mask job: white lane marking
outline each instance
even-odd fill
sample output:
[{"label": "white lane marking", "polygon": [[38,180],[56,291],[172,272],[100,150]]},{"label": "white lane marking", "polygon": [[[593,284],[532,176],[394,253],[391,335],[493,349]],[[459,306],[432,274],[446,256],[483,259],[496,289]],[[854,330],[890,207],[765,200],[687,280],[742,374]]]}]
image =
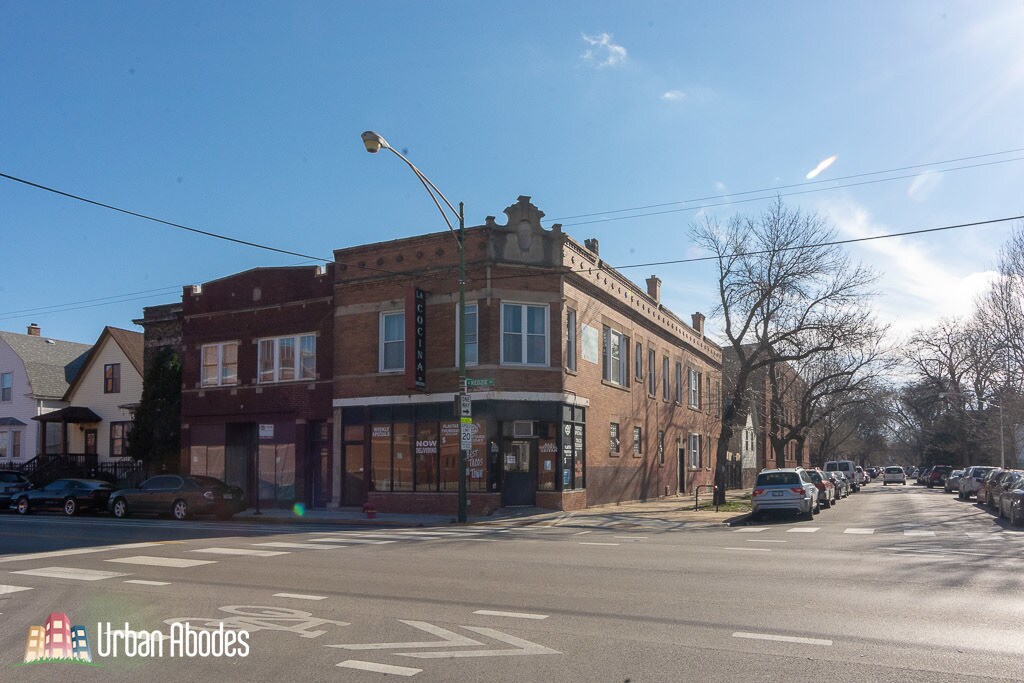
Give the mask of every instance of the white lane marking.
[{"label": "white lane marking", "polygon": [[799,527],[797,528],[792,528],[787,530],[787,533],[813,533],[819,531],[821,527]]},{"label": "white lane marking", "polygon": [[650,537],[644,536],[613,536],[614,538],[626,540],[646,540]]},{"label": "white lane marking", "polygon": [[164,567],[181,568],[185,568],[216,563],[218,561],[212,560],[204,560],[167,557],[147,556],[131,556],[133,557],[117,558],[105,560],[107,562]]},{"label": "white lane marking", "polygon": [[481,533],[480,531],[470,531],[402,531],[396,532],[396,535],[427,536],[448,536],[473,535]]},{"label": "white lane marking", "polygon": [[345,538],[341,537],[335,538],[330,538],[323,537],[319,538],[308,539],[310,543],[337,543],[360,544],[369,544],[374,545],[396,543],[396,540],[382,540],[362,538]]},{"label": "white lane marking", "polygon": [[488,610],[475,610],[474,614],[490,616],[495,616],[516,618],[540,620],[548,618],[549,615],[529,613],[522,613]]},{"label": "white lane marking", "polygon": [[170,585],[170,583],[161,581],[139,580],[125,580],[124,583],[152,586],[161,586]]},{"label": "white lane marking", "polygon": [[187,552],[229,555],[263,557],[278,556],[278,555],[289,554],[288,551],[281,551],[261,550],[242,548],[211,547],[191,550]]},{"label": "white lane marking", "polygon": [[485,538],[467,538],[464,540],[468,541],[485,542],[497,542],[498,540],[499,539]]},{"label": "white lane marking", "polygon": [[876,529],[870,528],[848,528],[842,533],[847,534],[851,534],[870,535],[874,533]]},{"label": "white lane marking", "polygon": [[51,578],[90,581],[96,581],[130,575],[125,573],[54,566],[35,569],[15,571],[10,573]]},{"label": "white lane marking", "polygon": [[725,550],[734,550],[749,551],[753,551],[770,552],[772,549],[763,548],[741,547],[726,547]]},{"label": "white lane marking", "polygon": [[287,548],[298,549],[313,549],[326,550],[344,547],[346,546],[329,545],[306,543],[280,542],[264,542],[262,543],[254,543],[250,545],[261,547]]},{"label": "white lane marking", "polygon": [[327,599],[326,596],[320,596],[304,594],[282,593],[273,594],[273,597],[297,599],[314,601],[318,601]]},{"label": "white lane marking", "polygon": [[762,543],[786,543],[789,541],[783,540],[757,539],[747,539],[746,538],[747,542]]},{"label": "white lane marking", "polygon": [[342,532],[338,532],[332,536],[340,539],[349,540],[353,538],[380,539],[393,539],[388,542],[395,542],[398,540],[408,540],[406,539],[395,539],[393,534],[369,533],[357,533],[355,534]]},{"label": "white lane marking", "polygon": [[16,562],[88,554],[110,551],[155,547],[163,544],[156,542],[141,542],[143,543],[122,544],[85,548],[81,548],[26,554],[9,556],[0,558],[0,563]]},{"label": "white lane marking", "polygon": [[966,532],[966,536],[974,540],[987,541],[992,541],[999,540],[1002,535],[1002,532]]},{"label": "white lane marking", "polygon": [[408,620],[398,620],[402,623],[417,629],[439,637],[443,640],[434,641],[395,642],[391,643],[358,643],[325,645],[325,647],[353,650],[372,650],[395,649],[452,647],[461,647],[483,644],[478,641],[427,622]]},{"label": "white lane marking", "polygon": [[0,595],[12,594],[18,592],[32,590],[32,587],[28,587],[8,585],[4,585],[0,584]]},{"label": "white lane marking", "polygon": [[766,531],[768,527],[742,527],[733,530],[734,533],[754,533]]},{"label": "white lane marking", "polygon": [[733,637],[742,638],[786,642],[815,645],[830,646],[833,644],[832,640],[809,638],[796,637],[768,634],[751,633],[743,632],[736,632],[732,634]]},{"label": "white lane marking", "polygon": [[579,542],[580,545],[601,546],[619,546],[619,543],[601,542]]},{"label": "white lane marking", "polygon": [[460,626],[462,628],[514,646],[518,649],[462,651],[445,651],[406,653],[395,653],[400,656],[407,656],[427,659],[504,656],[550,654],[561,654],[560,652],[520,638],[489,628],[469,626]]},{"label": "white lane marking", "polygon": [[574,535],[583,535],[592,533],[592,530],[585,530],[587,531],[583,531],[575,533]]},{"label": "white lane marking", "polygon": [[935,537],[935,531],[917,530],[907,529],[903,532],[905,536],[912,536],[931,537]]},{"label": "white lane marking", "polygon": [[346,660],[337,664],[336,667],[341,667],[385,674],[385,675],[412,676],[420,673],[423,669],[390,665],[357,660]]}]

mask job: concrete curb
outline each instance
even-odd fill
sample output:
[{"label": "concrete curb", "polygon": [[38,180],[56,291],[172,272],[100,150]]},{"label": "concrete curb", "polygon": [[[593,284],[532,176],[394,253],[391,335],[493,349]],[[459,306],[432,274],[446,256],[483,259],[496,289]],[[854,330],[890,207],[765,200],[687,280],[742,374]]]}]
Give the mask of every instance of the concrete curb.
[{"label": "concrete curb", "polygon": [[748,512],[731,519],[727,520],[724,524],[728,527],[740,526],[740,525],[744,524],[752,518],[754,512]]},{"label": "concrete curb", "polygon": [[297,517],[284,518],[280,517],[247,515],[247,516],[234,516],[231,521],[236,521],[250,523],[277,524],[281,525],[296,524],[307,524],[334,525],[380,527],[415,528],[427,526],[425,522],[403,522],[384,520],[356,519],[332,519]]}]

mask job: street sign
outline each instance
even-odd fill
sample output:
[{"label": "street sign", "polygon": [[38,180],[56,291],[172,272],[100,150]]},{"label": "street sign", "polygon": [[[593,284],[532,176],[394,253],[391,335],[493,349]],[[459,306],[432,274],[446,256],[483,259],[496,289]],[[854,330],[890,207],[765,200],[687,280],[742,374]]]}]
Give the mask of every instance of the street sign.
[{"label": "street sign", "polygon": [[494,387],[494,378],[477,378],[475,379],[467,379],[467,387],[473,388],[476,387]]},{"label": "street sign", "polygon": [[[473,425],[471,422],[463,421],[460,427],[460,450],[472,450]],[[464,420],[469,420],[469,418],[464,418]]]},{"label": "street sign", "polygon": [[472,398],[467,394],[458,394],[455,398],[455,406],[459,417],[466,418],[471,417],[472,413]]}]

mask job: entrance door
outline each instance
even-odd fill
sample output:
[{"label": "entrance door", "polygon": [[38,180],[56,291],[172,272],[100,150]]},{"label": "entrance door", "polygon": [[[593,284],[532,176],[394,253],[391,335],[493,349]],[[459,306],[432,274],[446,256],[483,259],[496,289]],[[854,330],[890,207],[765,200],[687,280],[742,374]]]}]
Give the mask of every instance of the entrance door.
[{"label": "entrance door", "polygon": [[503,457],[502,506],[524,506],[535,505],[535,489],[534,478],[531,464],[533,441],[513,441],[507,444]]},{"label": "entrance door", "polygon": [[349,444],[344,446],[344,455],[345,467],[343,487],[343,505],[350,506],[362,506],[367,499],[364,463],[364,447],[360,444]]},{"label": "entrance door", "polygon": [[687,472],[686,459],[687,453],[686,448],[681,447],[677,449],[677,457],[679,477],[678,476],[679,486],[679,494],[686,494],[686,476]]},{"label": "entrance door", "polygon": [[84,444],[85,442],[84,451],[86,455],[97,455],[97,429],[86,429],[84,432]]},{"label": "entrance door", "polygon": [[225,462],[225,475],[224,480],[228,485],[240,487],[244,493],[244,498],[250,506],[255,506],[255,453],[258,436],[258,426],[253,423],[228,423],[226,427]]}]

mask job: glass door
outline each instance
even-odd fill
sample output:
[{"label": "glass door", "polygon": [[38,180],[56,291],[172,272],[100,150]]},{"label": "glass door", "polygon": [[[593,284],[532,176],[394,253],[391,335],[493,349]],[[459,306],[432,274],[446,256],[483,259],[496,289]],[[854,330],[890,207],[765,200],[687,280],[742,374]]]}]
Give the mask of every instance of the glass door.
[{"label": "glass door", "polygon": [[512,441],[506,443],[503,458],[502,506],[529,506],[535,504],[535,492],[534,475],[532,466],[534,441]]}]

